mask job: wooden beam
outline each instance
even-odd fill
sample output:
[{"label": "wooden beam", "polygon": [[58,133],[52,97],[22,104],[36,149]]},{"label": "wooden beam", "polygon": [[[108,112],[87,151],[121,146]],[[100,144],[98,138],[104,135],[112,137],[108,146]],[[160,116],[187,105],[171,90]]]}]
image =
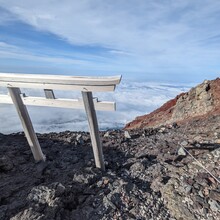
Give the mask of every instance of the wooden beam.
[{"label": "wooden beam", "polygon": [[83,101],[84,101],[85,110],[87,115],[89,126],[89,128],[91,139],[95,161],[96,167],[100,168],[104,171],[105,170],[103,153],[102,149],[102,145],[99,134],[99,130],[98,125],[96,113],[95,111],[93,99],[92,92],[82,92]]},{"label": "wooden beam", "polygon": [[84,77],[76,76],[49,75],[28,74],[6,73],[0,73],[0,86],[14,87],[29,88],[35,88],[68,90],[94,91],[113,91],[116,85],[120,83],[121,76],[102,77],[92,77],[82,76]]},{"label": "wooden beam", "polygon": [[16,82],[33,83],[37,83],[56,84],[77,85],[100,86],[99,85],[103,86],[104,85],[114,85],[119,84],[121,79],[121,75],[113,76],[102,76],[98,77],[86,76],[71,76],[57,75],[53,75],[43,74],[45,75],[39,74],[30,74],[10,73],[0,73],[0,81]]},{"label": "wooden beam", "polygon": [[116,86],[114,85],[107,85],[101,86],[103,85],[97,86],[78,85],[56,84],[46,83],[28,83],[20,82],[2,81],[1,79],[1,75],[0,77],[0,86],[6,87],[10,87],[27,88],[40,89],[59,90],[71,90],[86,91],[103,92],[107,92],[114,91]]},{"label": "wooden beam", "polygon": [[10,96],[8,95],[0,95],[0,103],[5,104],[13,104],[13,102]]},{"label": "wooden beam", "polygon": [[[9,104],[14,103],[23,126],[26,137],[36,160],[46,160],[42,152],[30,118],[27,109],[25,105],[32,105],[53,107],[72,108],[85,108],[88,120],[96,166],[103,170],[105,169],[102,149],[102,145],[100,139],[97,119],[95,110],[115,110],[115,102],[101,102],[97,99],[93,99],[92,92],[101,92],[114,91],[117,84],[119,84],[121,80],[121,76],[101,77],[74,76],[52,75],[24,74],[10,73],[0,73],[0,85],[8,88],[12,100],[9,100],[8,96],[4,95],[0,95],[0,103],[7,103]],[[77,90],[82,92],[83,101],[74,99],[56,99],[52,90]],[[27,88],[44,89],[46,98],[40,97],[31,97],[21,96],[20,88]]]},{"label": "wooden beam", "polygon": [[[25,105],[36,106],[55,107],[63,108],[78,109],[84,109],[84,107],[83,100],[75,99],[47,99],[43,97],[35,97],[21,96],[22,100]],[[99,101],[97,99],[93,99],[95,110],[108,111],[115,111],[116,109],[116,104],[115,102]],[[11,100],[10,96],[6,95],[0,95],[0,103],[11,104],[13,104],[12,100]]]},{"label": "wooden beam", "polygon": [[26,107],[23,103],[23,102],[20,95],[21,93],[20,89],[18,88],[8,88],[9,93],[13,102],[15,106],[20,119],[24,130],[25,135],[29,144],[35,160],[38,161],[42,160],[44,161],[45,160],[45,156],[43,154],[39,143],[32,124],[31,120]]}]

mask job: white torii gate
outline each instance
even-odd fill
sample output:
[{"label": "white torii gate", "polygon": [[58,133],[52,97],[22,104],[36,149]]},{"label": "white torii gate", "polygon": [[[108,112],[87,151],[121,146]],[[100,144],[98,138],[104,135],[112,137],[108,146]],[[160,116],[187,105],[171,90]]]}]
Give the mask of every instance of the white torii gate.
[{"label": "white torii gate", "polygon": [[[40,106],[68,108],[81,109],[85,108],[87,116],[95,161],[96,167],[106,170],[105,169],[102,148],[102,144],[100,139],[97,119],[95,110],[116,110],[115,102],[110,102],[100,101],[96,98],[93,98],[92,92],[101,92],[114,91],[117,84],[119,84],[121,80],[121,76],[103,77],[88,77],[74,76],[52,75],[26,74],[7,73],[0,73],[0,87],[8,87],[9,95],[0,95],[0,103],[13,104],[15,105],[17,111],[23,127],[25,135],[29,144],[35,160],[38,161],[46,159],[42,152],[40,145],[35,132],[29,115],[27,110],[26,105]],[[56,98],[53,91],[54,90],[77,90],[81,91],[83,99],[66,99]],[[44,89],[46,99],[43,97],[29,97],[21,92],[20,88],[25,88]]]}]

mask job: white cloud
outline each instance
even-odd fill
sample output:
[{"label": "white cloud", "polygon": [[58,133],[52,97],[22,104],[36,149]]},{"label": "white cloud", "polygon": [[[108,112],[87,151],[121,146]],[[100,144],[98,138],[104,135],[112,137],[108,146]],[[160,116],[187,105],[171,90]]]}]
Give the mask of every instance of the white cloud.
[{"label": "white cloud", "polygon": [[124,51],[118,50],[110,50],[109,52],[113,54],[120,55],[134,56],[134,54]]},{"label": "white cloud", "polygon": [[[214,12],[218,11],[220,4],[218,1],[212,1],[212,5],[209,1],[193,1],[196,3],[191,3],[191,1],[184,1],[184,4],[179,1],[169,1],[169,4],[158,1],[105,1],[95,0],[91,1],[87,0],[81,1],[45,1],[41,0],[36,2],[25,0],[21,1],[10,0],[6,1],[1,1],[1,6],[18,15],[20,19],[40,29],[50,31],[62,36],[75,44],[100,44],[115,46],[124,45],[131,41],[150,43],[155,36],[161,43],[173,43],[172,40],[179,36],[180,37],[184,34],[192,30],[192,26],[196,26],[200,20],[206,18],[206,23],[214,18]],[[130,47],[139,47],[144,45],[140,43],[136,45],[130,45]],[[212,14],[211,18],[207,16]],[[192,32],[189,36],[193,36]]]},{"label": "white cloud", "polygon": [[7,58],[14,59],[12,58],[18,59],[20,58],[21,59],[34,61],[39,62],[37,61],[46,62],[57,63],[68,64],[87,65],[90,63],[83,60],[63,57],[61,56],[52,56],[52,54],[48,55],[49,56],[43,55],[39,56],[35,51],[35,53],[27,50],[25,48],[12,45],[4,42],[0,42],[0,58]]},{"label": "white cloud", "polygon": [[[57,51],[53,49],[40,47],[36,48],[22,46],[18,46],[10,44],[0,41],[0,58],[9,60],[10,64],[9,66],[2,61],[2,66],[6,66],[6,72],[23,72],[36,73],[37,66],[41,66],[43,70],[39,70],[43,73],[47,72],[49,67],[52,66],[50,72],[54,73],[53,66],[56,66],[56,73],[63,74],[92,75],[99,75],[103,72],[108,75],[107,71],[111,72],[124,72],[126,67],[130,71],[139,71],[134,61],[127,64],[127,59],[125,60],[121,55],[125,55],[131,57],[128,59],[133,59],[133,55],[127,52],[121,51],[108,51],[109,54],[117,54],[119,59],[115,60],[108,57],[106,57],[92,53],[79,52]],[[23,66],[23,70],[19,70],[18,66],[22,64]],[[20,63],[15,62],[15,63],[11,61],[12,59],[19,60]],[[32,66],[32,68],[28,68],[28,64]],[[67,65],[70,70],[68,71]],[[2,68],[0,72],[3,72]],[[85,74],[84,71],[88,72]]]},{"label": "white cloud", "polygon": [[[24,1],[8,0],[6,1],[0,0],[1,6],[17,16],[16,17],[42,31],[48,31],[57,35],[73,44],[84,45],[96,45],[109,48],[111,52],[121,56],[126,56],[129,54],[135,54],[134,64],[140,69],[146,70],[150,69],[155,72],[161,69],[175,72],[177,70],[186,72],[190,69],[199,71],[210,65],[210,67],[217,65],[220,57],[220,51],[215,47],[208,47],[208,41],[212,37],[220,34],[219,18],[220,2],[216,0],[192,1],[188,0],[184,1],[170,1],[140,0],[136,1],[128,0],[111,1],[91,0],[73,1],[69,0],[61,1],[56,0],[50,1],[41,0],[37,1],[22,0]],[[206,46],[200,44],[206,40]]]},{"label": "white cloud", "polygon": [[[120,128],[136,117],[150,112],[160,106],[169,99],[174,97],[181,92],[188,90],[188,87],[183,85],[178,87],[174,85],[164,85],[156,83],[129,83],[123,83],[117,88],[115,92],[101,93],[94,94],[94,97],[98,96],[100,100],[107,101],[116,101],[117,107],[117,112],[107,112],[99,111],[97,112],[100,129],[115,128]],[[28,106],[28,109],[36,131],[41,133],[53,131],[61,131],[70,130],[74,131],[79,130],[88,130],[88,127],[85,112],[82,110],[72,110],[57,108],[35,107]],[[0,120],[1,128],[0,133],[8,133],[17,132],[22,130],[18,117],[13,106],[9,105],[0,104]],[[76,92],[71,94],[66,92],[55,91],[57,97],[79,98],[81,94]],[[43,92],[39,90],[35,90],[31,91],[27,89],[23,91],[28,95],[42,96]],[[6,93],[5,89],[0,88],[0,93]]]}]

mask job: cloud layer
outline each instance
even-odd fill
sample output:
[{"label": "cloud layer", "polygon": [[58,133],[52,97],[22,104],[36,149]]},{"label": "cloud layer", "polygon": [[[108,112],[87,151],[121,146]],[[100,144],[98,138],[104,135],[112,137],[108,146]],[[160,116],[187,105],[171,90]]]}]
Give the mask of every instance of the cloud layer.
[{"label": "cloud layer", "polygon": [[[148,113],[160,106],[166,101],[174,97],[181,92],[188,90],[188,87],[183,85],[177,86],[172,84],[142,83],[135,82],[131,83],[123,83],[117,88],[115,92],[93,94],[101,100],[106,101],[116,101],[117,105],[117,112],[108,112],[98,111],[97,113],[100,129],[116,128],[120,128],[137,116]],[[41,107],[28,107],[29,112],[33,122],[36,131],[42,133],[56,131],[58,132],[67,130],[78,131],[88,131],[88,126],[86,116],[84,110],[75,110]],[[0,104],[0,120],[1,128],[0,133],[9,133],[22,131],[22,128],[14,106]],[[56,91],[56,96],[66,98],[80,98],[80,93],[70,93]],[[22,90],[28,95],[42,96],[44,95],[42,91],[34,90],[27,90]],[[5,94],[7,91],[1,88],[0,92]]]},{"label": "cloud layer", "polygon": [[[140,78],[152,79],[152,73],[155,78],[185,80],[200,81],[206,78],[213,78],[219,75],[220,69],[219,61],[220,57],[220,22],[220,2],[216,0],[190,0],[180,1],[172,0],[168,1],[152,0],[122,0],[114,1],[88,0],[76,1],[66,0],[62,1],[56,0],[46,1],[42,0],[36,1],[23,0],[19,1],[14,0],[0,1],[3,12],[0,19],[0,25],[7,27],[16,22],[19,31],[19,25],[26,24],[33,28],[39,34],[48,34],[48,39],[44,39],[50,45],[51,34],[61,41],[80,47],[81,52],[74,49],[69,53],[58,51],[59,42],[48,49],[45,45],[41,46],[28,35],[24,37],[23,45],[18,45],[17,39],[6,36],[2,42],[0,35],[1,58],[30,60],[32,67],[28,68],[28,72],[33,72],[37,66],[46,66],[47,63],[54,71],[58,65],[61,72],[68,72],[68,68],[84,73],[89,73],[89,70],[104,73],[121,72],[133,74],[138,73]],[[13,60],[13,67],[17,61]],[[10,67],[6,67],[2,64],[10,72]],[[82,50],[88,51],[82,54]],[[25,64],[21,66],[25,69]]]}]

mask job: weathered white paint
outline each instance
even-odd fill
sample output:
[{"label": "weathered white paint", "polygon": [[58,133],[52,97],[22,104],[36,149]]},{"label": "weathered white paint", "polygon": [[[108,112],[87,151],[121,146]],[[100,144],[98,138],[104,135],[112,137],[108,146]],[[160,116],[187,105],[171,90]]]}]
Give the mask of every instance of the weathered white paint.
[{"label": "weathered white paint", "polygon": [[82,95],[84,103],[85,109],[87,116],[89,127],[90,134],[92,143],[94,157],[95,159],[96,167],[100,168],[104,171],[105,170],[103,153],[102,150],[102,144],[100,139],[99,132],[98,124],[95,110],[94,106],[93,97],[91,92],[82,92]]},{"label": "weathered white paint", "polygon": [[[86,91],[101,92],[105,92],[114,91],[115,89],[115,85],[101,86],[96,86],[78,85],[70,85],[58,84],[40,83],[32,83],[14,82],[9,82],[1,81],[0,79],[0,86],[5,87],[12,87],[23,88],[40,89],[59,90],[71,90]],[[1,75],[0,78],[1,80]]]},{"label": "weathered white paint", "polygon": [[[59,98],[55,99],[50,99],[42,97],[35,97],[21,96],[22,100],[25,105],[36,106],[55,107],[63,108],[78,109],[84,109],[83,99],[63,99]],[[97,99],[93,99],[95,110],[106,111],[115,111],[116,109],[116,104],[115,102],[99,101]],[[13,103],[10,96],[8,95],[0,95],[0,103],[10,104],[14,104]]]},{"label": "weathered white paint", "polygon": [[34,158],[36,161],[45,160],[45,156],[43,154],[39,143],[35,132],[30,118],[26,107],[23,103],[23,102],[20,96],[20,89],[18,88],[8,88],[9,93],[13,102],[15,106],[20,119],[24,130],[24,132],[30,147],[33,154]]},{"label": "weathered white paint", "polygon": [[109,76],[101,77],[103,76],[98,77],[84,76],[73,76],[53,75],[48,75],[32,74],[28,74],[8,73],[0,73],[0,81],[12,82],[39,83],[54,84],[58,84],[63,85],[61,84],[68,85],[84,85],[93,86],[91,85],[97,86],[110,85],[114,85],[119,84],[121,79],[121,75],[115,76]]},{"label": "weathered white paint", "polygon": [[68,90],[91,91],[101,92],[102,91],[114,91],[115,85],[120,84],[121,76],[106,77],[87,77],[73,76],[51,75],[26,74],[4,73],[0,73],[0,86],[24,88],[40,88],[45,89]]},{"label": "weathered white paint", "polygon": [[[9,95],[0,95],[0,103],[14,104],[20,118],[25,134],[34,156],[35,160],[45,160],[45,156],[43,154],[26,107],[26,105],[71,108],[85,109],[87,115],[92,144],[96,166],[105,171],[104,160],[102,149],[102,144],[100,139],[97,119],[95,110],[108,110],[115,111],[115,102],[98,101],[98,99],[93,97],[92,92],[99,92],[114,91],[116,85],[120,83],[121,79],[121,76],[105,77],[90,77],[70,76],[48,75],[25,74],[5,73],[0,73],[0,86],[8,87]],[[78,90],[82,92],[83,99],[68,99],[56,98],[52,89],[59,90]],[[21,93],[20,88],[28,88],[43,89],[45,93],[45,97],[29,97]]]}]

